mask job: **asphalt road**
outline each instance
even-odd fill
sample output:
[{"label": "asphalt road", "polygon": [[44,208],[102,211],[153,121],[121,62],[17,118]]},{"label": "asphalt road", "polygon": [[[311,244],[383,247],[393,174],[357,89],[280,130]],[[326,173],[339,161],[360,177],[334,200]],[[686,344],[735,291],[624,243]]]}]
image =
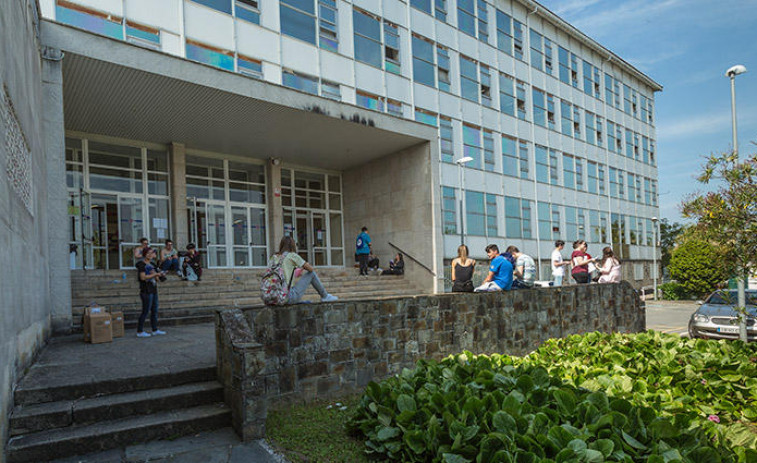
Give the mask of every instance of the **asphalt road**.
[{"label": "asphalt road", "polygon": [[646,302],[646,324],[647,328],[666,333],[688,336],[688,322],[691,315],[698,307],[695,301],[654,301],[650,300]]}]

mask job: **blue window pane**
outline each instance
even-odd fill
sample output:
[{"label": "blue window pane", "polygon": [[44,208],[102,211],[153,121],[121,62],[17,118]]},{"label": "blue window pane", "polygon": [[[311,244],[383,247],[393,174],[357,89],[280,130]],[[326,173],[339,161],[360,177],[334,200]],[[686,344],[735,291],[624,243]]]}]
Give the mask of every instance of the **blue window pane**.
[{"label": "blue window pane", "polygon": [[315,15],[315,4],[314,0],[281,0],[281,4],[287,4],[293,7],[311,14]]},{"label": "blue window pane", "polygon": [[475,20],[474,16],[466,12],[459,9],[458,12],[458,28],[462,31],[472,36],[475,36]]},{"label": "blue window pane", "polygon": [[431,0],[411,0],[411,6],[412,6],[425,12],[431,14]]},{"label": "blue window pane", "polygon": [[355,37],[355,59],[357,60],[380,68],[382,60],[382,48],[380,43],[366,38],[356,34]]},{"label": "blue window pane", "polygon": [[160,45],[160,38],[159,34],[146,31],[127,25],[126,30],[127,36],[137,38],[146,41],[154,43]]},{"label": "blue window pane", "polygon": [[461,75],[462,75],[471,79],[477,80],[477,68],[476,63],[465,58],[461,58],[460,62],[461,68]]},{"label": "blue window pane", "polygon": [[57,21],[87,30],[99,34],[114,38],[123,40],[123,29],[121,23],[112,22],[104,18],[73,10],[59,6],[56,6],[56,17]]},{"label": "blue window pane", "polygon": [[424,84],[433,87],[435,86],[435,68],[431,63],[415,58],[413,61],[413,77],[416,82]]},{"label": "blue window pane", "polygon": [[478,83],[467,79],[461,79],[461,93],[462,97],[466,99],[471,101],[478,102],[478,93],[479,95]]},{"label": "blue window pane", "polygon": [[188,43],[186,45],[186,57],[189,59],[227,70],[232,71],[234,70],[234,57],[219,52],[195,45]]},{"label": "blue window pane", "polygon": [[353,18],[354,30],[355,32],[364,36],[369,37],[377,41],[380,41],[380,22],[374,18],[358,11],[354,9],[353,14]]},{"label": "blue window pane", "polygon": [[288,72],[284,72],[282,81],[284,86],[297,89],[309,93],[317,95],[318,93],[318,83],[316,79],[298,75]]},{"label": "blue window pane", "polygon": [[197,3],[202,4],[209,7],[222,12],[229,14],[231,14],[231,0],[192,0]]},{"label": "blue window pane", "polygon": [[358,93],[356,96],[356,101],[357,105],[365,108],[383,112],[383,101],[376,97]]},{"label": "blue window pane", "polygon": [[259,12],[257,12],[238,6],[236,9],[236,17],[255,24],[260,24],[260,16]]},{"label": "blue window pane", "polygon": [[247,60],[240,57],[237,62],[238,62],[238,71],[244,74],[254,76],[252,77],[262,78],[262,63]]},{"label": "blue window pane", "polygon": [[415,120],[422,123],[436,127],[437,125],[437,116],[433,115],[420,111],[416,110],[415,113]]},{"label": "blue window pane", "polygon": [[433,62],[433,45],[425,40],[420,39],[416,37],[412,37],[412,44],[413,56],[418,57],[430,62]]},{"label": "blue window pane", "polygon": [[280,18],[282,34],[309,42],[315,45],[316,32],[315,17],[295,10],[287,6],[282,2],[280,9],[281,18]]}]

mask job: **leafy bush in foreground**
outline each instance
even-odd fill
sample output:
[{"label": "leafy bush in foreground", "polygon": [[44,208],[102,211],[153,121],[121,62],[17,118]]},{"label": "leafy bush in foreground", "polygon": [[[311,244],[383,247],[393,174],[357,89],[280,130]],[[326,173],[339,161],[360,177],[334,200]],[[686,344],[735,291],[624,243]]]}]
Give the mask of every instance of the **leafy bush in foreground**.
[{"label": "leafy bush in foreground", "polygon": [[[746,447],[727,448],[719,425],[707,415],[719,416],[729,426],[741,417],[750,417],[755,403],[750,369],[739,365],[754,348],[745,345],[678,340],[674,337],[648,333],[630,336],[593,334],[549,342],[527,358],[462,354],[439,362],[419,361],[416,368],[368,387],[346,428],[365,437],[367,453],[394,461],[458,463],[543,462],[601,462],[605,461],[662,463],[675,462],[757,462],[757,452]],[[705,369],[701,374],[693,369]]]}]

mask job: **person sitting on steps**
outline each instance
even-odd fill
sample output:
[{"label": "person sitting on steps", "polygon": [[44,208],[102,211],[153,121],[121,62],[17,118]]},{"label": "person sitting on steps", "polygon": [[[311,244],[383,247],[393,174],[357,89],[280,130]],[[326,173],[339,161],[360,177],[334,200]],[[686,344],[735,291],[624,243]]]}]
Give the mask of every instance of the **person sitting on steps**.
[{"label": "person sitting on steps", "polygon": [[186,246],[187,252],[183,262],[182,269],[184,275],[183,279],[191,281],[201,281],[202,272],[201,259],[200,253],[196,249],[196,247],[192,242]]},{"label": "person sitting on steps", "polygon": [[404,262],[402,253],[397,253],[394,260],[390,261],[389,265],[389,269],[382,271],[381,275],[404,275]]}]

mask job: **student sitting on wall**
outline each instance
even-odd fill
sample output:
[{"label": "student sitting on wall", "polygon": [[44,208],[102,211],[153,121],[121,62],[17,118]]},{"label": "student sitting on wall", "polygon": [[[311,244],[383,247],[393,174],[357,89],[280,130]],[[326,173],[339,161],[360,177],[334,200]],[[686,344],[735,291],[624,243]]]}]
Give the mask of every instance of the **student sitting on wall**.
[{"label": "student sitting on wall", "polygon": [[499,253],[498,246],[494,244],[489,244],[485,250],[490,260],[490,266],[488,275],[482,284],[473,291],[477,292],[500,291],[506,291],[511,289],[513,280],[513,266],[512,261]]}]

